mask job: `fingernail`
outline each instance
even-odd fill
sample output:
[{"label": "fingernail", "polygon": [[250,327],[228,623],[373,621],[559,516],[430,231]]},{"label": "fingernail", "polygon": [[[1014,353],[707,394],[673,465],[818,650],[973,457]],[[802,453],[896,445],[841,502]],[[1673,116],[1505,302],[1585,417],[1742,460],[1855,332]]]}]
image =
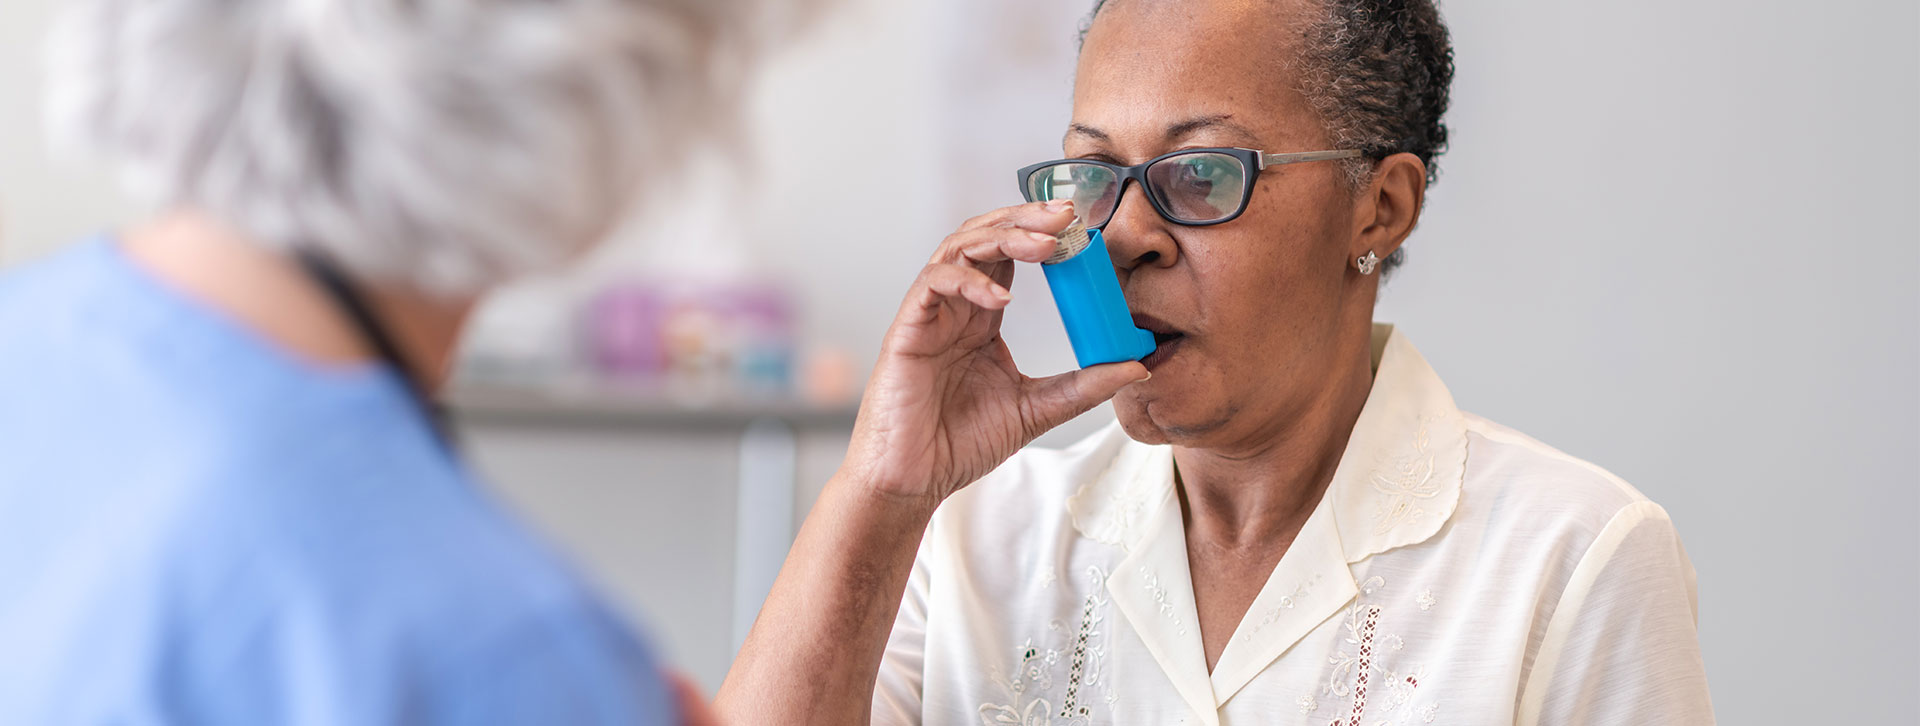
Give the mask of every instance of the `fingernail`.
[{"label": "fingernail", "polygon": [[1151,379],[1153,375],[1152,371],[1150,369],[1144,377],[1134,382],[1138,383],[1141,382],[1145,382]]},{"label": "fingernail", "polygon": [[1012,299],[1012,295],[1010,291],[1003,287],[995,287],[995,294],[1002,302],[1010,302]]},{"label": "fingernail", "polygon": [[1034,240],[1051,244],[1055,244],[1059,241],[1055,236],[1037,232],[1029,232],[1028,235]]},{"label": "fingernail", "polygon": [[1045,203],[1044,208],[1051,213],[1058,213],[1064,211],[1070,210],[1074,203],[1069,199],[1056,199]]}]

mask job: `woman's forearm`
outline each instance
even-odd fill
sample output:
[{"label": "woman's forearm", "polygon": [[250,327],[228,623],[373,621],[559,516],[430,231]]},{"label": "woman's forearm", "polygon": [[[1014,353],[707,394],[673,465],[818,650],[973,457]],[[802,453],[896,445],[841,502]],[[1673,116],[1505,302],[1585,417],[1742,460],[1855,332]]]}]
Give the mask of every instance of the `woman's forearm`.
[{"label": "woman's forearm", "polygon": [[771,592],[719,692],[716,707],[729,724],[856,725],[868,724],[875,679],[921,538],[932,514],[931,504],[880,494],[866,483],[840,475],[830,481],[803,526]]}]

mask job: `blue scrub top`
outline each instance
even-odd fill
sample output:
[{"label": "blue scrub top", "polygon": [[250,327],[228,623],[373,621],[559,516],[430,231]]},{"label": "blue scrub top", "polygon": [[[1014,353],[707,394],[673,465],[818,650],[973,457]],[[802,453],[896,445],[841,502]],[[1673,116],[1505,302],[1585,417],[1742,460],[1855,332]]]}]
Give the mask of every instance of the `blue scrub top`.
[{"label": "blue scrub top", "polygon": [[674,703],[649,651],[577,575],[498,507],[437,442],[395,373],[381,365],[321,366],[291,356],[135,268],[109,240],[96,240],[0,277],[0,724],[352,725],[357,724],[662,724],[674,720]]}]

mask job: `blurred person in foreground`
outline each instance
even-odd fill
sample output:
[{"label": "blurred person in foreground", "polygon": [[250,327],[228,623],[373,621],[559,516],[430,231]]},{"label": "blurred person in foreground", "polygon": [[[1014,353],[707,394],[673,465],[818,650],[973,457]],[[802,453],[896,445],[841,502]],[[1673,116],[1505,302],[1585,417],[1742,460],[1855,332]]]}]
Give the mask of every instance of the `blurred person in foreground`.
[{"label": "blurred person in foreground", "polygon": [[[1697,638],[1694,574],[1667,513],[1613,474],[1462,410],[1401,330],[1371,321],[1381,281],[1415,227],[1444,142],[1453,51],[1432,0],[1113,0],[1096,5],[1079,59],[1064,159],[1038,163],[1018,175],[1030,204],[986,213],[946,239],[914,285],[884,344],[846,464],[818,501],[719,696],[719,711],[745,724],[1076,724],[1705,724],[1713,720]],[[1043,261],[1075,211],[1104,235],[1135,323],[1154,332],[1159,349],[1143,361],[1086,369],[1066,386],[1021,377],[998,330],[1015,261]],[[1017,449],[1113,391],[1117,424],[1064,451]]]},{"label": "blurred person in foreground", "polygon": [[50,47],[52,131],[114,162],[156,216],[0,277],[0,724],[267,724],[630,724],[705,722],[704,708],[583,579],[494,504],[461,463],[428,404],[445,377],[457,334],[480,294],[519,275],[566,262],[603,237],[689,145],[724,118],[755,33],[740,25],[759,14],[745,2],[664,0],[80,0],[58,27]]}]

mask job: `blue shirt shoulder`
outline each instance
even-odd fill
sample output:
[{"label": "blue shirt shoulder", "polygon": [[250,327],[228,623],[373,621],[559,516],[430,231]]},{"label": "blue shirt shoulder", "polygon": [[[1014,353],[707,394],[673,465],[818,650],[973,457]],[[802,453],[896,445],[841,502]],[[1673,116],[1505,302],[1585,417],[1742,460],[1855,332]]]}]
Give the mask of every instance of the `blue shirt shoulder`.
[{"label": "blue shirt shoulder", "polygon": [[311,724],[651,724],[671,721],[673,704],[647,648],[562,561],[494,504],[436,439],[393,372],[378,366],[327,367],[294,358],[137,270],[107,241],[95,241],[0,278],[0,645],[0,723]]}]

